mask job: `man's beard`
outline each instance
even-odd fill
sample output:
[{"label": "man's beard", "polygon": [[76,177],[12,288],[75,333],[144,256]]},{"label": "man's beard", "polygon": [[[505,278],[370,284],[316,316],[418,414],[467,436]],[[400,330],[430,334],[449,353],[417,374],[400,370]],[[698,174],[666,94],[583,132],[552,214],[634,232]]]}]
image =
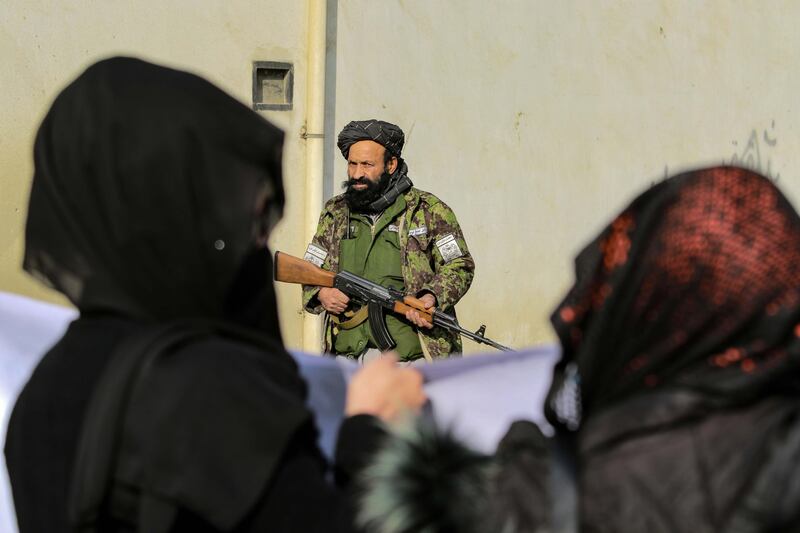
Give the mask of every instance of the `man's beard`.
[{"label": "man's beard", "polygon": [[[351,211],[370,214],[374,211],[369,206],[382,195],[386,190],[391,179],[392,175],[386,172],[383,172],[377,183],[365,178],[357,180],[351,178],[342,183],[342,187],[346,189],[344,195],[345,200]],[[362,183],[366,185],[365,189],[359,190],[355,189],[354,185]]]}]

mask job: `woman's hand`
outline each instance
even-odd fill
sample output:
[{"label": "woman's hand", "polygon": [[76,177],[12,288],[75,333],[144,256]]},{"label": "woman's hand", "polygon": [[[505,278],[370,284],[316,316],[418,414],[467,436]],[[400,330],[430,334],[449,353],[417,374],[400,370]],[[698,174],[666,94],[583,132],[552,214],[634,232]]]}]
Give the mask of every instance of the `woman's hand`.
[{"label": "woman's hand", "polygon": [[354,375],[348,387],[345,411],[346,416],[353,416],[359,414],[369,414],[388,422],[396,421],[403,413],[417,413],[428,399],[423,389],[423,378],[420,372],[413,368],[397,367],[395,356],[390,354],[370,362]]}]

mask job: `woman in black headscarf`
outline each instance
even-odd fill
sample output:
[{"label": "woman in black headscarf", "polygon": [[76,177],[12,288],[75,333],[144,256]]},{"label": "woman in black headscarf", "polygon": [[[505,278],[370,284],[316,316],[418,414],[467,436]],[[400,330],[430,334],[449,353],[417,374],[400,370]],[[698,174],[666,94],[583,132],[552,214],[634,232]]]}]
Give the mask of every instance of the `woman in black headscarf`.
[{"label": "woman in black headscarf", "polygon": [[492,458],[474,453],[446,435],[437,436],[424,428],[403,439],[391,439],[366,474],[369,482],[361,513],[364,522],[381,526],[383,532],[462,531],[658,533],[663,532],[800,532],[800,217],[769,180],[745,169],[725,167],[689,172],[661,182],[634,200],[576,259],[576,283],[551,317],[563,349],[544,409],[556,431],[556,438],[547,440],[532,422],[515,422]]},{"label": "woman in black headscarf", "polygon": [[[26,231],[25,269],[66,295],[80,311],[80,317],[42,360],[15,404],[7,435],[6,456],[21,531],[59,532],[73,528],[108,531],[330,531],[351,529],[351,510],[344,493],[325,483],[326,465],[316,446],[316,429],[304,404],[305,386],[281,341],[266,240],[284,205],[281,177],[282,133],[213,85],[193,75],[126,58],[116,58],[93,65],[58,96],[40,128],[35,145],[35,170]],[[417,407],[422,400],[419,377],[383,362],[369,370],[375,379],[357,380],[348,400],[348,414],[370,413],[390,418],[397,406]],[[337,479],[347,483],[383,433],[374,417],[357,415],[346,420],[340,432]]]},{"label": "woman in black headscarf", "polygon": [[552,318],[564,350],[547,403],[548,417],[563,439],[575,442],[581,531],[793,531],[800,528],[800,220],[792,207],[768,179],[740,168],[721,167],[686,173],[658,184],[636,199],[576,260],[576,283]]}]

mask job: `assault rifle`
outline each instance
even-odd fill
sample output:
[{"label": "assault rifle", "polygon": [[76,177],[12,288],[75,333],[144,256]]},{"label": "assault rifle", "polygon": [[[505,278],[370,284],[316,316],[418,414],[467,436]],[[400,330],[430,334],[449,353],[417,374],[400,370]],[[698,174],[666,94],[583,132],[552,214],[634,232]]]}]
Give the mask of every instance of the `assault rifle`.
[{"label": "assault rifle", "polygon": [[275,252],[274,274],[277,281],[333,288],[337,288],[355,301],[368,307],[368,316],[370,327],[378,347],[384,351],[393,348],[396,344],[386,327],[383,315],[384,309],[403,315],[411,309],[417,310],[421,317],[434,325],[460,334],[478,343],[486,344],[500,350],[511,352],[511,348],[502,345],[484,336],[486,326],[482,325],[475,333],[461,327],[455,317],[438,310],[425,308],[424,303],[414,297],[402,294],[400,291],[382,286],[346,271],[336,273],[322,269],[307,261],[281,252]]}]

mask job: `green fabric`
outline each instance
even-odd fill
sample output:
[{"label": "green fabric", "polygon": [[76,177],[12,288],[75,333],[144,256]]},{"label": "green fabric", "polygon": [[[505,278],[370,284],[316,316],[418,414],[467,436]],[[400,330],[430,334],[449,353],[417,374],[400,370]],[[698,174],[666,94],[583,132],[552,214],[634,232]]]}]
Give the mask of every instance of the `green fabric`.
[{"label": "green fabric", "polygon": [[[381,216],[373,226],[370,217],[352,212],[350,218],[349,238],[340,242],[340,268],[358,275],[383,286],[405,292],[401,261],[400,245],[397,225],[400,220],[399,216],[406,208],[405,199],[401,196]],[[422,350],[416,330],[403,318],[393,313],[387,313],[385,318],[388,331],[397,344],[395,350],[402,361],[414,360],[422,357]],[[367,320],[353,329],[338,331],[334,343],[335,351],[339,354],[357,357],[368,347],[377,348]]]}]

